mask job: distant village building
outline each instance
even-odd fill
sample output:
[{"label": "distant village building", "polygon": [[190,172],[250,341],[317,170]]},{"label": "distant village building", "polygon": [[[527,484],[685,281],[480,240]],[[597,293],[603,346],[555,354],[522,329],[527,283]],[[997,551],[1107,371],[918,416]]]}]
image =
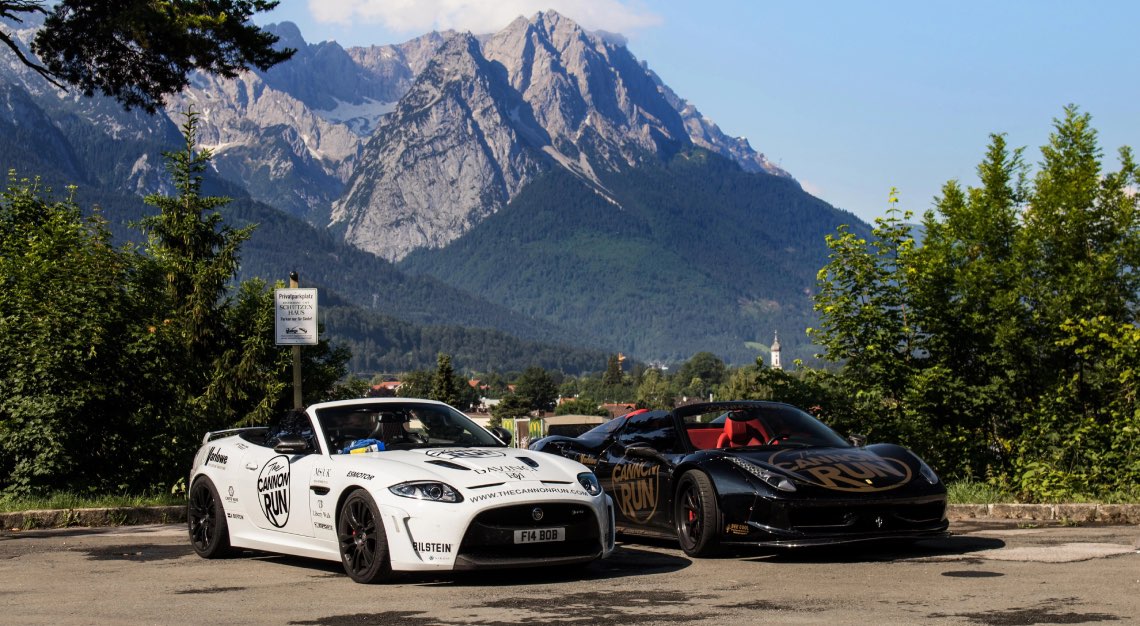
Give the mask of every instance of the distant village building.
[{"label": "distant village building", "polygon": [[774,341],[771,347],[771,368],[779,370],[782,370],[781,355],[781,349],[778,337],[778,331],[776,331],[774,337]]}]

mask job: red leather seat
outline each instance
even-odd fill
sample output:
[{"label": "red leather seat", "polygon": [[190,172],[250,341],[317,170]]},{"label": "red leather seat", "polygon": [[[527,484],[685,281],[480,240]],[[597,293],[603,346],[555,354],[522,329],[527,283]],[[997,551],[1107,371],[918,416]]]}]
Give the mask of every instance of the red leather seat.
[{"label": "red leather seat", "polygon": [[742,421],[726,419],[724,431],[718,439],[717,448],[763,445],[769,440],[766,434],[763,425],[757,420]]}]

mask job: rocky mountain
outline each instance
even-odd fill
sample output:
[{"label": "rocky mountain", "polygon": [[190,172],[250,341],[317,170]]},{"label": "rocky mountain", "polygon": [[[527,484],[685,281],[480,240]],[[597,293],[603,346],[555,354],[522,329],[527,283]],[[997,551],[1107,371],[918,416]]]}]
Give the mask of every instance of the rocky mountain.
[{"label": "rocky mountain", "polygon": [[[706,348],[737,362],[750,362],[777,329],[788,357],[807,356],[808,346],[795,338],[810,323],[812,278],[827,255],[821,234],[857,219],[805,194],[793,178],[742,139],[728,135],[633,55],[619,35],[587,31],[559,13],[545,12],[517,19],[496,34],[430,33],[401,44],[345,48],[334,42],[308,43],[293,23],[269,26],[297,54],[288,63],[228,80],[200,75],[156,117],[124,111],[113,101],[58,92],[9,56],[0,56],[0,169],[41,176],[57,187],[74,183],[96,203],[116,205],[109,217],[130,221],[146,210],[138,196],[169,191],[160,153],[180,146],[179,126],[188,107],[201,113],[200,142],[212,150],[215,188],[248,204],[269,205],[308,224],[303,234],[281,222],[249,247],[245,269],[276,267],[286,259],[308,258],[306,273],[363,309],[413,323],[501,329],[530,341],[566,342],[651,359],[679,359]],[[432,353],[431,347],[394,348],[389,356],[364,355],[358,360],[375,368]],[[373,351],[359,324],[353,322],[354,344]],[[26,42],[33,30],[10,31]]]},{"label": "rocky mountain", "polygon": [[676,95],[612,36],[588,32],[554,11],[514,20],[507,28],[481,40],[465,33],[448,36],[389,117],[385,118],[364,148],[364,166],[356,169],[341,200],[333,207],[332,222],[351,244],[395,261],[420,248],[442,248],[506,205],[538,175],[556,168],[565,170],[593,186],[602,196],[610,195],[598,176],[600,171],[613,171],[649,160],[659,162],[690,145],[701,146],[738,161],[747,170],[788,176],[740,140],[730,138]]}]

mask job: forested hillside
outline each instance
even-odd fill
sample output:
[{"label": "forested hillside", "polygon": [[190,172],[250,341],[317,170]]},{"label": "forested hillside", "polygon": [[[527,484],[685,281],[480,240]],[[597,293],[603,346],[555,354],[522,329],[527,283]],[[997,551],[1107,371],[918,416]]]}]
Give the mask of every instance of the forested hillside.
[{"label": "forested hillside", "polygon": [[748,173],[722,158],[697,149],[683,152],[664,165],[647,164],[605,177],[603,182],[618,205],[567,173],[553,172],[527,187],[510,205],[444,250],[410,254],[399,267],[472,289],[521,312],[550,322],[581,327],[601,344],[649,359],[680,362],[705,349],[736,363],[751,363],[778,331],[787,358],[809,358],[812,352],[803,331],[811,324],[816,271],[828,261],[825,236],[843,222],[862,232],[863,222],[803,192],[797,183],[786,178]]}]

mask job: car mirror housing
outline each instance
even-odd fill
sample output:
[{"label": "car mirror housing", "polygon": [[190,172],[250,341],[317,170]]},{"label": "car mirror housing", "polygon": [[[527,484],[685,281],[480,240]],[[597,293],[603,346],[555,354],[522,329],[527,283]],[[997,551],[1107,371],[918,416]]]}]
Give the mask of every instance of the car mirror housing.
[{"label": "car mirror housing", "polygon": [[848,435],[847,440],[855,447],[864,447],[867,443],[867,436],[863,434],[852,433]]},{"label": "car mirror housing", "polygon": [[510,446],[513,437],[510,431],[500,426],[490,428],[491,433],[501,440],[505,445]]},{"label": "car mirror housing", "polygon": [[277,443],[274,447],[274,451],[283,454],[298,454],[311,451],[310,445],[304,438],[294,435],[284,435],[279,438]]},{"label": "car mirror housing", "polygon": [[627,447],[625,450],[626,454],[630,456],[644,458],[664,463],[668,463],[667,459],[659,452],[655,449],[645,444],[636,444]]}]

